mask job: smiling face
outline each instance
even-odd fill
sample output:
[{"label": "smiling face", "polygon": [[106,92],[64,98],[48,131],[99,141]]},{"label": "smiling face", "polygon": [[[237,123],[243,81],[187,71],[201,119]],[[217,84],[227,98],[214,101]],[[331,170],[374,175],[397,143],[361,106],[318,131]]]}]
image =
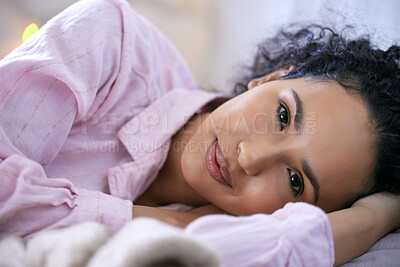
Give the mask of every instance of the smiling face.
[{"label": "smiling face", "polygon": [[[236,215],[247,215],[257,213],[270,213],[282,207],[288,202],[302,201],[317,205],[328,212],[342,208],[348,201],[364,190],[372,174],[375,150],[375,139],[365,106],[359,96],[350,95],[337,82],[318,82],[309,78],[299,78],[290,80],[277,80],[261,84],[238,96],[226,102],[213,111],[202,123],[192,136],[181,157],[181,165],[184,178],[191,187],[205,199],[224,210]],[[229,184],[220,181],[212,171],[212,165],[206,161],[213,158],[219,151],[224,156],[216,161],[225,168],[224,177],[228,176]],[[210,146],[216,139],[218,146]]]}]

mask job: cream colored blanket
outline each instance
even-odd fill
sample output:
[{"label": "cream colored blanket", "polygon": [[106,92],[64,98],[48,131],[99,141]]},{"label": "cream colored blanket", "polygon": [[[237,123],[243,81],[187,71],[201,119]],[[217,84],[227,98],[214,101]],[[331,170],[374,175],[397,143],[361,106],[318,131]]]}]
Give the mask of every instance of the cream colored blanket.
[{"label": "cream colored blanket", "polygon": [[0,266],[46,266],[50,267],[85,266],[93,267],[98,266],[105,266],[109,267],[124,266],[146,267],[155,266],[201,266],[208,267],[219,266],[219,259],[216,253],[206,245],[193,237],[189,236],[179,229],[156,220],[147,218],[138,218],[125,225],[122,229],[115,233],[106,226],[95,222],[88,222],[76,225],[64,229],[41,232],[26,243],[21,237],[11,236],[0,241]]}]

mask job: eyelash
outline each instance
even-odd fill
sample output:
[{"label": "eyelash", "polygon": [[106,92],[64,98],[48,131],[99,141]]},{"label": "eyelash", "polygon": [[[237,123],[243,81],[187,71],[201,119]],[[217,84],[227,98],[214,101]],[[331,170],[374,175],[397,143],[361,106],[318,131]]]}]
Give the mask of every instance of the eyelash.
[{"label": "eyelash", "polygon": [[[279,122],[281,127],[280,126],[280,131],[282,131],[287,128],[287,127],[290,123],[291,119],[290,111],[285,103],[279,101],[277,106],[276,109],[277,118]],[[280,115],[281,115],[282,109],[287,113],[287,120],[286,124],[282,122],[282,119]]]},{"label": "eyelash", "polygon": [[[296,198],[303,193],[304,189],[304,184],[302,176],[300,175],[296,172],[290,169],[286,169],[288,170],[288,182],[289,186],[292,190]],[[280,101],[279,100],[276,110],[277,118],[281,126],[279,131],[282,131],[286,129],[290,123],[291,122],[291,118],[290,111],[286,104]],[[296,186],[295,187],[292,183],[292,177],[295,177],[293,176],[297,176],[299,180],[300,184]],[[281,116],[283,111],[287,114],[287,122],[282,122],[282,119],[283,120]]]},{"label": "eyelash", "polygon": [[[286,169],[288,170],[288,175],[289,177],[288,182],[289,186],[292,190],[296,198],[302,194],[304,190],[304,182],[302,176],[300,175],[296,172],[290,169]],[[296,186],[295,187],[292,183],[292,178],[295,174],[298,177],[300,184]],[[298,189],[294,189],[297,188],[298,186]]]}]

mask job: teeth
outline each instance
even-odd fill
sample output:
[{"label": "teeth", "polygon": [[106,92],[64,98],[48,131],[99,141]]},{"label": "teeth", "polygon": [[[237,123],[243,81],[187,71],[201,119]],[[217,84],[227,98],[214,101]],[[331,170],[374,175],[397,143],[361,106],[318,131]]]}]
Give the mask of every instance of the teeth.
[{"label": "teeth", "polygon": [[217,156],[218,161],[217,159],[217,161],[218,165],[223,165],[223,161],[224,162],[222,154],[220,149],[219,148],[218,142],[217,144],[216,152]]}]

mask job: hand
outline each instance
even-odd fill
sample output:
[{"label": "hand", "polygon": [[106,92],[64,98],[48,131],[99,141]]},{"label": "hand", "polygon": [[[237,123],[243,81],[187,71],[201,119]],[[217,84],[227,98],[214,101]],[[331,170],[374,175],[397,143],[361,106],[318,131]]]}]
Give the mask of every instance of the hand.
[{"label": "hand", "polygon": [[133,205],[133,218],[140,217],[148,217],[155,218],[162,221],[175,226],[183,228],[196,219],[202,216],[213,214],[220,214],[225,212],[218,208],[212,205],[208,205],[196,208],[188,212],[182,212],[165,209],[158,208],[138,205]]},{"label": "hand", "polygon": [[209,205],[207,205],[193,209],[194,210],[189,211],[189,213],[196,215],[202,216],[214,214],[226,214],[228,213],[215,206],[211,204]]}]

